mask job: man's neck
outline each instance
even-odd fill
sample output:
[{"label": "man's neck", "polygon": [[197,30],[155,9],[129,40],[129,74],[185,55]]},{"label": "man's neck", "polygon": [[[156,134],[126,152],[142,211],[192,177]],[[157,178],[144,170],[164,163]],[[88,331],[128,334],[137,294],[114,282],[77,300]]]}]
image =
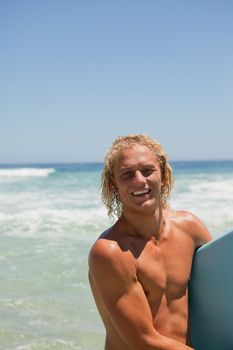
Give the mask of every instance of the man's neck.
[{"label": "man's neck", "polygon": [[153,237],[157,240],[159,240],[165,228],[165,223],[164,214],[162,208],[158,208],[154,213],[147,214],[143,213],[123,212],[119,220],[120,224],[124,226],[124,231],[133,236],[139,236],[144,237],[149,239]]}]

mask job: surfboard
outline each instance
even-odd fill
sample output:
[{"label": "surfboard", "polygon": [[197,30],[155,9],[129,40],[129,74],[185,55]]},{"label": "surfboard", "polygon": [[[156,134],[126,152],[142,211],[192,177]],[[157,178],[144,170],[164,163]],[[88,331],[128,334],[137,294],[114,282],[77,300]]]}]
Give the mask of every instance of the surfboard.
[{"label": "surfboard", "polygon": [[191,276],[189,287],[189,312],[190,332],[192,344],[195,350],[233,350],[233,230],[206,244],[196,251],[193,261]]}]

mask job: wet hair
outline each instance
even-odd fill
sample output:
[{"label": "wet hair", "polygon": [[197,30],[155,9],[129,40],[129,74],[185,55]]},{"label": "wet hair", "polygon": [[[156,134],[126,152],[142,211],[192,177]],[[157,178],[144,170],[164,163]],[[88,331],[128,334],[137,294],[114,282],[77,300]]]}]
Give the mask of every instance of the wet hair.
[{"label": "wet hair", "polygon": [[125,149],[138,145],[146,147],[153,152],[157,159],[158,160],[161,172],[161,179],[162,183],[161,192],[161,199],[162,207],[164,208],[168,206],[168,201],[172,187],[173,183],[173,178],[172,169],[168,162],[167,156],[164,150],[160,144],[155,140],[148,136],[144,134],[131,134],[133,135],[121,136],[117,137],[113,142],[106,154],[104,162],[104,166],[102,174],[101,183],[101,192],[102,200],[106,206],[108,213],[109,217],[117,216],[119,218],[122,212],[122,208],[120,199],[115,184],[113,170],[116,161],[121,155]]}]

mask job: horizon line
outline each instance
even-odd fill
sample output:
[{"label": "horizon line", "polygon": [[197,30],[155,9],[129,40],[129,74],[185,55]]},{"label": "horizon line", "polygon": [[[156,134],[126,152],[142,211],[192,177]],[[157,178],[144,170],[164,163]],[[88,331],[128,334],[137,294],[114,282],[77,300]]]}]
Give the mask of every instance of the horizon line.
[{"label": "horizon line", "polygon": [[[103,161],[41,161],[37,162],[33,161],[22,161],[18,162],[0,162],[0,166],[15,165],[44,165],[59,164],[63,165],[88,164],[102,164],[105,162]],[[232,162],[233,158],[221,158],[223,159],[217,158],[206,159],[208,158],[204,159],[174,159],[168,160],[169,163],[178,162]]]}]

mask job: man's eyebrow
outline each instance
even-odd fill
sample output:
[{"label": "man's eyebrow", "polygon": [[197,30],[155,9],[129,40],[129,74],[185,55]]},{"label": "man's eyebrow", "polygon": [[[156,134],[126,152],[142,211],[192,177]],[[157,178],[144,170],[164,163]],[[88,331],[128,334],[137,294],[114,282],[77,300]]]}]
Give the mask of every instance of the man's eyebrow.
[{"label": "man's eyebrow", "polygon": [[149,163],[147,164],[140,165],[143,167],[148,167],[152,168],[156,166],[155,164]]},{"label": "man's eyebrow", "polygon": [[123,171],[127,171],[132,170],[136,167],[132,166],[124,166],[120,167],[120,169],[121,173]]},{"label": "man's eyebrow", "polygon": [[148,164],[141,164],[129,166],[121,166],[120,169],[121,173],[123,171],[135,170],[133,169],[137,168],[135,169],[140,168],[155,168],[156,165],[151,163],[146,163]]}]

